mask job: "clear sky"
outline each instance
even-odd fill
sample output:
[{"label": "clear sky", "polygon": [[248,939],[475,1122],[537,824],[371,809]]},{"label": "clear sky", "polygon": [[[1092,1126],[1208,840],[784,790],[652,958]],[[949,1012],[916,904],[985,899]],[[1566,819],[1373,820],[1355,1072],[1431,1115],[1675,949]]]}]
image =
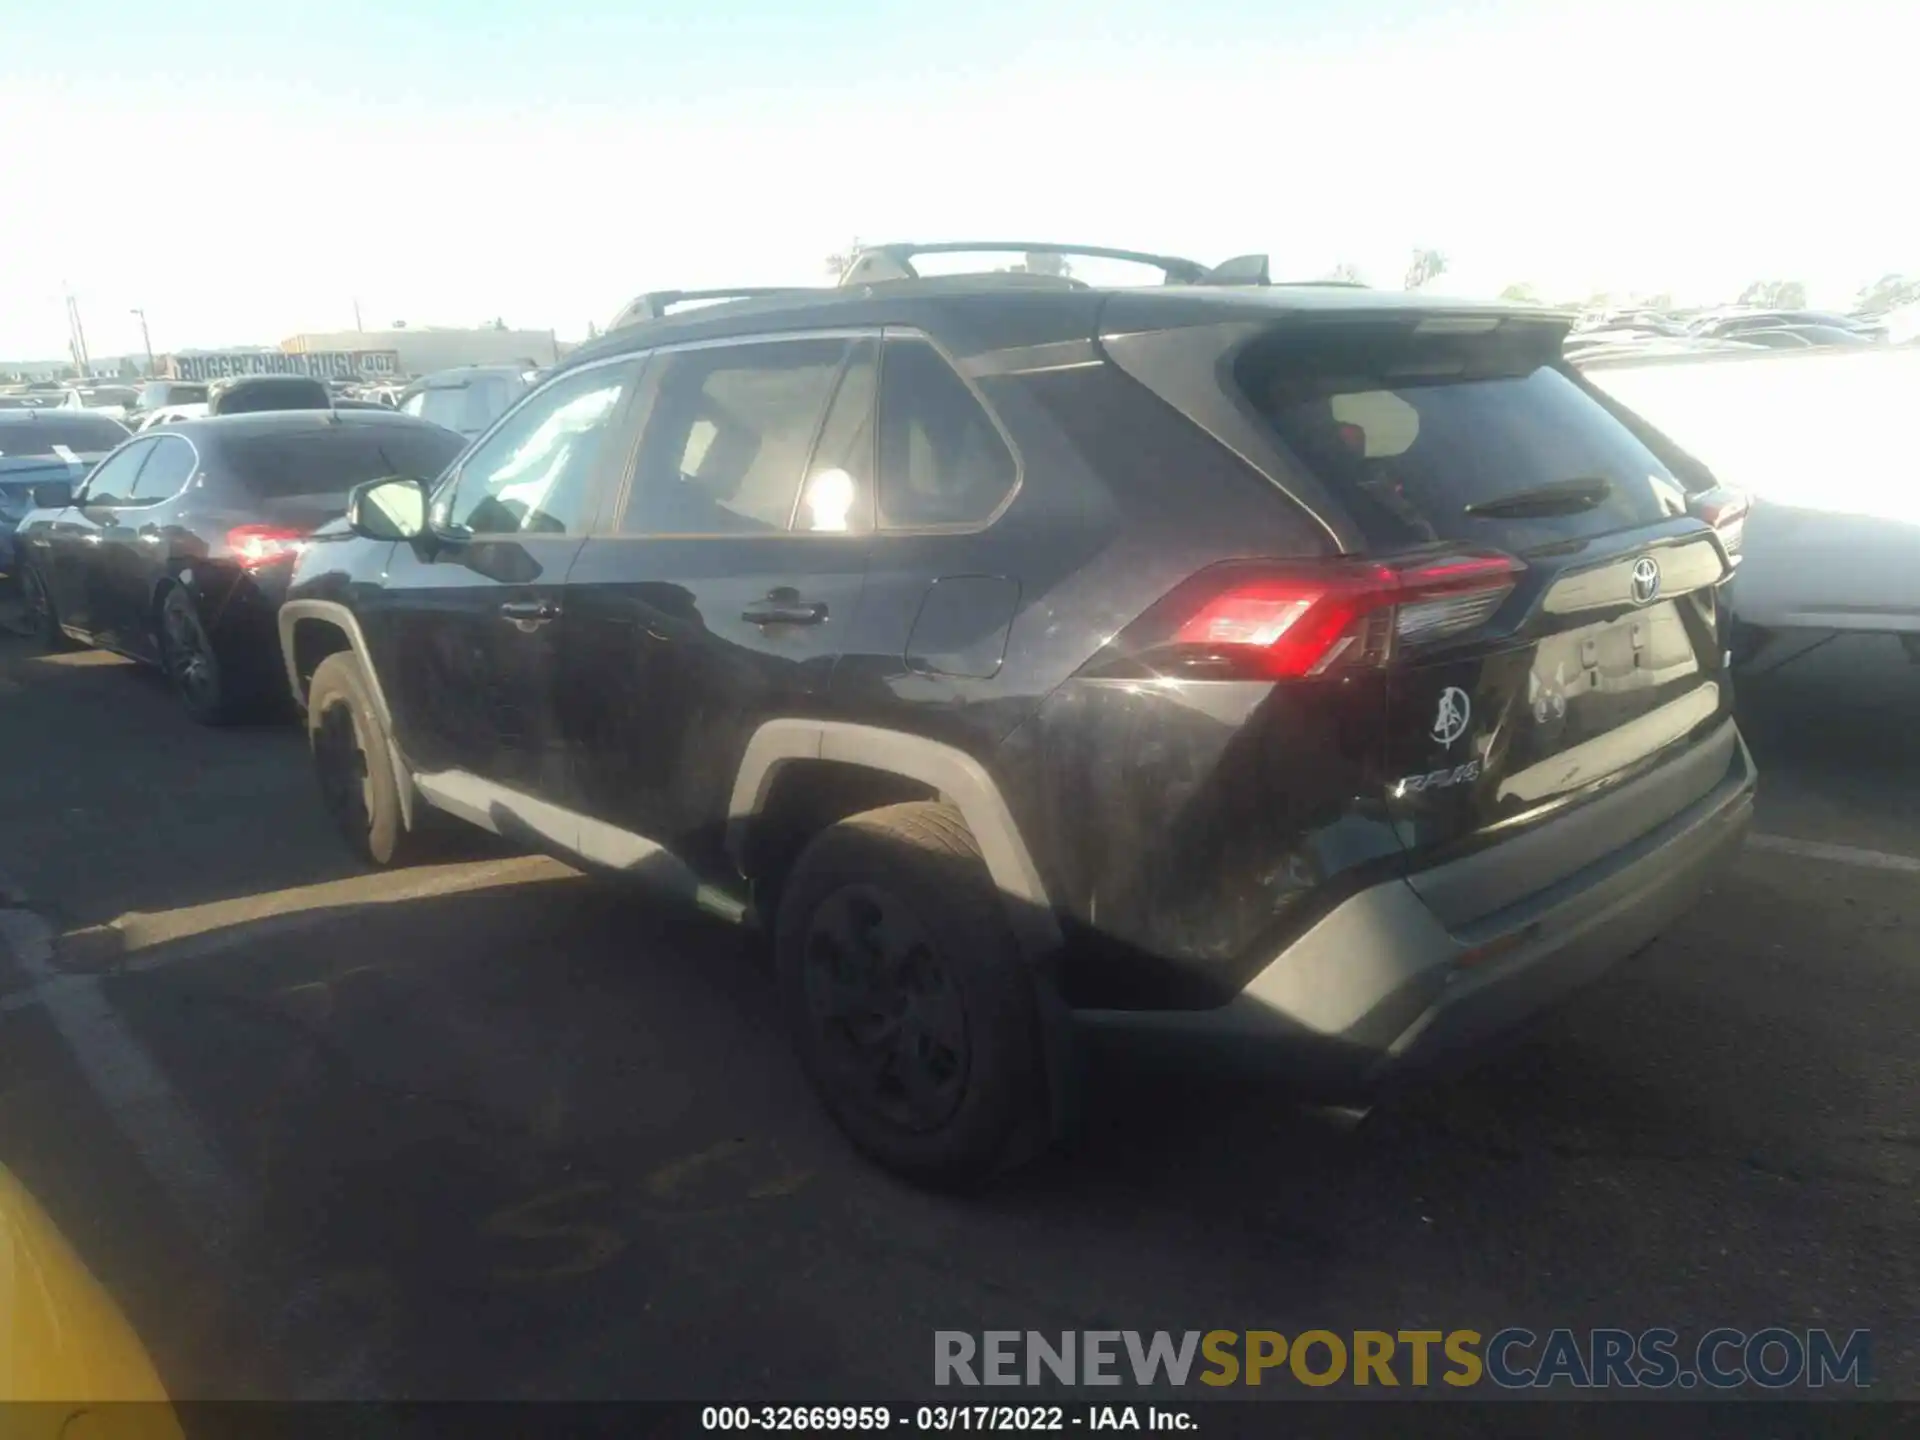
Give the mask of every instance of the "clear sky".
[{"label": "clear sky", "polygon": [[1178,5],[989,0],[957,5],[797,0],[331,0],[319,5],[208,0],[0,0],[0,359],[64,354],[63,284],[77,293],[94,354],[137,352],[143,306],[156,349],[264,342],[355,323],[470,324],[495,319],[576,337],[646,288],[819,281],[823,257],[851,239],[1030,237],[1168,250],[1207,260],[1265,249],[1281,274],[1311,278],[1346,260],[1374,284],[1398,285],[1416,244],[1444,251],[1452,270],[1435,289],[1478,295],[1528,281],[1552,299],[1638,290],[1720,300],[1754,279],[1801,279],[1817,302],[1841,302],[1885,270],[1920,270],[1914,0],[1560,3],[1556,0],[1184,0]]}]

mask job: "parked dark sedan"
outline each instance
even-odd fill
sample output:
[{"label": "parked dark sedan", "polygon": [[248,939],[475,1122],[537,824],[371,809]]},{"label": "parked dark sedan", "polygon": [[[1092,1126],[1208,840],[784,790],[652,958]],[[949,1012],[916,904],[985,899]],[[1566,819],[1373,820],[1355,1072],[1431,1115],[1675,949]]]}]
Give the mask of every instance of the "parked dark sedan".
[{"label": "parked dark sedan", "polygon": [[165,668],[191,715],[206,724],[224,723],[266,709],[283,693],[275,618],[295,558],[316,528],[341,515],[354,484],[389,475],[436,477],[462,449],[461,437],[430,423],[388,411],[282,411],[189,421],[141,434],[113,451],[78,485],[63,479],[39,485],[18,534],[22,584],[32,625],[49,648],[75,640]]},{"label": "parked dark sedan", "polygon": [[98,461],[129,437],[126,427],[111,418],[53,408],[0,408],[0,584],[12,587],[16,577],[14,534],[16,526],[33,507],[33,492],[41,483],[61,481],[77,485]]}]

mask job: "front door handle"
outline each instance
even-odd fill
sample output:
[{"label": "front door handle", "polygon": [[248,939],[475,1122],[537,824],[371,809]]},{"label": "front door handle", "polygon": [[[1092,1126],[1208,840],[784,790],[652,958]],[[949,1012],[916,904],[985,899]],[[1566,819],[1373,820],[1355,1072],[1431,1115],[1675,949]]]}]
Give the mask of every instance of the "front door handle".
[{"label": "front door handle", "polygon": [[748,605],[742,613],[742,620],[758,625],[781,624],[816,624],[826,620],[829,608],[824,602],[804,601],[794,589],[783,587],[771,591],[765,599]]},{"label": "front door handle", "polygon": [[561,607],[557,601],[543,599],[541,600],[513,601],[502,603],[499,608],[500,615],[526,631],[559,617],[561,613]]}]

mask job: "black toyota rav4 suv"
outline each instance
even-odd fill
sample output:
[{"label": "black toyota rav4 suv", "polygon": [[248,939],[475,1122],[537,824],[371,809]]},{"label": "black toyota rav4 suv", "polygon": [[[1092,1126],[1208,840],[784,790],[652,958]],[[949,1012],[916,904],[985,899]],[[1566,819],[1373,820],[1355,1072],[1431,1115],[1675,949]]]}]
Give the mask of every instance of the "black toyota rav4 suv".
[{"label": "black toyota rav4 suv", "polygon": [[927,1180],[975,1177],[1044,1144],[1070,1090],[1072,1041],[1092,1028],[1148,1028],[1273,1057],[1306,1094],[1359,1098],[1462,1053],[1646,943],[1691,902],[1749,824],[1755,770],[1731,716],[1720,607],[1737,551],[1739,503],[1698,465],[1563,363],[1564,314],[1357,289],[1267,284],[1263,264],[1152,257],[1165,283],[1103,290],[1059,274],[919,275],[920,246],[869,250],[835,288],[766,295],[630,325],[575,353],[430,484],[402,478],[360,487],[342,533],[305,551],[279,623],[326,803],[353,845],[375,864],[400,863],[439,811],[605,870],[641,873],[768,931],[803,1067],[851,1139],[882,1163]]}]

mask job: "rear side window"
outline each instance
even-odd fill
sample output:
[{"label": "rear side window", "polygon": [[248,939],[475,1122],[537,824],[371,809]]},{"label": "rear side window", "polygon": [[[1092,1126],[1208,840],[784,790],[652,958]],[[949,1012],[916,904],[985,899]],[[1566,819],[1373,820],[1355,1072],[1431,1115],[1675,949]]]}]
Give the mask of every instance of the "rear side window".
[{"label": "rear side window", "polygon": [[888,339],[881,372],[879,418],[879,510],[882,527],[906,528],[979,525],[993,517],[1017,483],[1017,467],[1008,446],[977,398],[932,345],[922,340]]},{"label": "rear side window", "polygon": [[[1514,548],[1645,525],[1684,510],[1684,490],[1660,459],[1571,378],[1549,363],[1544,337],[1439,336],[1428,341],[1401,328],[1346,325],[1298,330],[1252,348],[1237,367],[1241,388],[1296,456],[1346,505],[1372,545],[1393,549],[1446,539]],[[1597,479],[1606,481],[1605,498],[1595,507],[1548,515],[1474,516],[1467,509],[1543,487]]]},{"label": "rear side window", "polygon": [[224,442],[229,464],[249,493],[261,499],[278,499],[301,495],[340,495],[363,481],[399,475],[429,481],[440,475],[464,447],[459,437],[434,430],[397,425],[363,426],[341,424],[235,437]]},{"label": "rear side window", "polygon": [[[794,522],[804,474],[848,353],[847,340],[806,338],[683,351],[658,356],[659,384],[620,529],[623,533],[653,535],[732,535],[782,532]],[[824,510],[845,519],[852,495],[824,496]],[[809,517],[799,528],[814,528]]]}]

